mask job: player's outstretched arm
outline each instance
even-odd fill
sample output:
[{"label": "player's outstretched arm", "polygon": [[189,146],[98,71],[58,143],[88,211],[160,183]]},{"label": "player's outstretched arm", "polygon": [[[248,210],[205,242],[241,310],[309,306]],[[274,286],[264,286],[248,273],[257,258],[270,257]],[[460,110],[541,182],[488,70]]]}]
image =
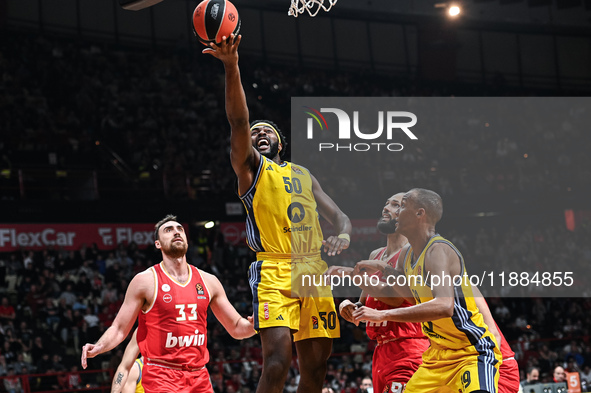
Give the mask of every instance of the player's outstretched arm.
[{"label": "player's outstretched arm", "polygon": [[121,343],[128,334],[132,327],[137,317],[139,311],[149,297],[145,296],[149,290],[153,296],[154,277],[150,271],[146,271],[135,276],[130,283],[126,293],[124,302],[111,326],[105,332],[95,344],[88,343],[83,346],[81,358],[82,367],[86,370],[87,364],[87,359],[92,358],[102,353],[109,351]]},{"label": "player's outstretched arm", "polygon": [[[356,321],[366,320],[372,322],[392,321],[403,322],[424,322],[431,321],[452,316],[454,311],[454,289],[449,280],[442,280],[441,285],[432,287],[433,299],[429,301],[409,307],[399,308],[388,310],[379,311],[364,307],[359,308],[352,313]],[[442,244],[434,244],[427,252],[425,263],[425,274],[433,275],[434,274],[452,277],[460,274],[460,264],[459,259],[453,250],[449,246]]]},{"label": "player's outstretched arm", "polygon": [[[412,304],[416,303],[406,280],[403,267],[406,253],[409,247],[408,245],[400,251],[395,268],[384,262],[373,259],[360,261],[356,264],[353,274],[355,275],[372,274],[376,272],[381,272],[385,283],[381,281],[378,286],[366,286],[362,288],[371,296],[376,298],[389,305],[396,307],[400,305],[405,300]],[[372,253],[371,258],[377,255]],[[367,283],[367,280],[362,281]]]},{"label": "player's outstretched arm", "polygon": [[323,241],[324,250],[329,256],[333,256],[339,254],[350,246],[350,238],[352,227],[350,220],[340,209],[336,204],[323,190],[316,178],[310,174],[312,181],[312,188],[315,199],[317,203],[319,213],[323,217],[330,223],[338,234],[343,236],[331,236],[327,239]]},{"label": "player's outstretched arm", "polygon": [[[362,273],[371,274],[378,272],[382,272],[382,280],[378,281],[378,285],[372,285],[372,281],[366,280],[361,281],[362,285],[360,287],[362,290],[359,301],[356,305],[356,308],[366,303],[367,296],[371,296],[378,299],[384,303],[394,307],[398,307],[403,303],[404,299],[398,294],[396,289],[389,286],[383,280],[384,275],[383,273],[389,263],[376,259],[383,248],[379,248],[372,251],[369,256],[369,260],[358,262],[354,268],[351,275],[364,274]],[[363,267],[362,262],[367,262],[366,268]]]},{"label": "player's outstretched arm", "polygon": [[366,295],[377,299],[391,306],[396,307],[400,306],[406,298],[413,298],[407,286],[391,285],[388,283],[391,281],[395,283],[396,281],[391,279],[384,281],[386,278],[380,280],[370,276],[377,272],[383,272],[382,277],[387,277],[387,272],[394,271],[394,268],[382,261],[376,260],[364,260],[357,263],[353,271],[352,276],[359,276],[362,278],[357,281],[361,283],[360,287]]},{"label": "player's outstretched arm", "polygon": [[238,64],[238,49],[241,39],[240,35],[236,36],[232,35],[224,39],[220,44],[210,43],[209,48],[204,49],[203,53],[210,54],[223,62],[225,69],[225,104],[227,117],[231,127],[231,164],[238,178],[240,195],[244,194],[252,184],[254,177],[254,172],[259,163],[260,156],[256,150],[252,147],[251,134],[249,123],[249,113],[245,93],[241,81],[240,70]]},{"label": "player's outstretched arm", "polygon": [[[111,393],[125,393],[124,390],[131,370],[140,352],[137,340],[137,328],[133,334],[124,352],[122,360],[117,369],[114,376],[111,389]],[[132,381],[131,377],[129,381]],[[134,391],[135,389],[135,383],[134,385]]]},{"label": "player's outstretched arm", "polygon": [[[361,282],[364,284],[359,286],[367,296],[370,296],[380,301],[393,307],[399,307],[404,301],[406,298],[399,293],[404,293],[403,289],[396,286],[389,286],[386,282],[380,281],[376,285],[372,285],[372,280],[365,278]],[[415,302],[411,302],[412,305]]]},{"label": "player's outstretched arm", "polygon": [[255,333],[254,326],[252,317],[243,318],[229,301],[222,285],[217,277],[205,272],[201,272],[210,293],[210,306],[212,311],[216,317],[232,337],[236,339],[242,339],[252,337]]}]

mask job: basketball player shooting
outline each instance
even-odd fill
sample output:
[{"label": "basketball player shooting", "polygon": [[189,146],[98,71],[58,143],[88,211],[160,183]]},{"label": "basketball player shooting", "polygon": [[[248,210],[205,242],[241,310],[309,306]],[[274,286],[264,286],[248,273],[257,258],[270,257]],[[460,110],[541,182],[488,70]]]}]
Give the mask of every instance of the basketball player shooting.
[{"label": "basketball player shooting", "polygon": [[[282,160],[286,145],[285,137],[275,123],[268,120],[259,120],[249,123],[249,113],[238,66],[238,47],[242,37],[231,35],[218,44],[212,43],[203,52],[222,60],[225,68],[227,117],[231,127],[231,163],[238,179],[238,193],[247,211],[247,238],[250,248],[257,253],[257,261],[252,263],[249,270],[249,280],[253,295],[254,325],[260,333],[263,352],[263,368],[257,392],[282,393],[292,357],[292,333],[299,359],[300,373],[299,393],[321,392],[326,372],[326,362],[331,352],[333,338],[339,337],[340,331],[333,298],[329,288],[325,287],[317,296],[293,296],[293,286],[304,268],[319,274],[326,270],[326,263],[321,260],[320,253],[322,246],[330,257],[349,247],[351,227],[350,220],[324,191],[307,169]],[[318,218],[318,213],[330,222],[339,234],[324,240]],[[297,227],[310,228],[304,231],[290,231],[297,221]]]}]

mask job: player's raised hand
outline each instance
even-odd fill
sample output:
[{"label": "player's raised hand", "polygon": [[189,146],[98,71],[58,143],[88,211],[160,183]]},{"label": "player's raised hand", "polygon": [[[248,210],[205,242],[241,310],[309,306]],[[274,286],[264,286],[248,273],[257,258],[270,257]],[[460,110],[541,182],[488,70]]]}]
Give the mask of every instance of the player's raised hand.
[{"label": "player's raised hand", "polygon": [[342,317],[346,320],[350,322],[355,324],[357,327],[359,324],[359,322],[354,320],[353,313],[354,310],[357,309],[357,306],[349,300],[347,299],[346,299],[340,303],[339,308],[339,312]]},{"label": "player's raised hand", "polygon": [[334,256],[340,254],[344,250],[349,248],[350,242],[344,238],[340,238],[336,236],[331,236],[324,240],[322,242],[324,249],[328,256]]},{"label": "player's raised hand", "polygon": [[93,358],[103,352],[101,350],[100,352],[100,347],[94,344],[85,344],[82,349],[81,362],[83,369],[87,369],[87,358]]},{"label": "player's raised hand", "polygon": [[237,50],[241,40],[242,36],[232,34],[228,37],[223,37],[221,44],[211,43],[208,44],[209,47],[204,49],[202,53],[211,55],[221,60],[225,64],[223,65],[231,64],[238,61],[238,54]]}]

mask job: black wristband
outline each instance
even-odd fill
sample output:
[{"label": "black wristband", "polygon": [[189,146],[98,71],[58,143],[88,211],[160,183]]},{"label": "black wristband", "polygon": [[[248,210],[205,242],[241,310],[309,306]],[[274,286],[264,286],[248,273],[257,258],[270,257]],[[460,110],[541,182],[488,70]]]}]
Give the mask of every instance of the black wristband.
[{"label": "black wristband", "polygon": [[361,302],[359,301],[353,304],[358,308],[363,306],[365,305]]}]

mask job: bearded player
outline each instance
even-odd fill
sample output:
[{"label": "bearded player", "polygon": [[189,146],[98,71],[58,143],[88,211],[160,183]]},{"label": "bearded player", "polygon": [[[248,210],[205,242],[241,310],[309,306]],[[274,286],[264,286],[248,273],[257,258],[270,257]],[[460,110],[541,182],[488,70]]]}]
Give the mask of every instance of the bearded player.
[{"label": "bearded player", "polygon": [[[407,382],[422,362],[422,355],[429,345],[429,339],[423,334],[419,323],[409,323],[386,321],[381,323],[367,323],[366,330],[369,338],[377,342],[372,361],[372,375],[375,393],[382,393],[386,392],[403,393]],[[401,250],[407,243],[407,239],[403,236],[396,233],[395,213],[399,206],[404,193],[398,193],[389,198],[382,210],[382,216],[378,222],[377,227],[380,232],[387,235],[387,245],[373,251],[369,258],[376,265],[377,275],[381,278],[379,271],[384,269],[386,265],[395,266]],[[363,305],[378,310],[385,310],[412,305],[402,297],[393,297],[383,294],[379,287],[362,286],[363,290],[358,303],[354,304],[346,298],[339,306],[341,316],[348,321],[356,324],[351,313],[358,307]],[[354,269],[346,267],[333,266],[328,269],[327,274],[352,274]]]},{"label": "bearded player", "polygon": [[[407,392],[435,392],[444,387],[445,391],[471,393],[496,393],[498,388],[499,368],[502,357],[496,340],[487,326],[474,298],[474,290],[468,281],[450,278],[467,275],[462,255],[451,242],[439,236],[435,229],[443,214],[443,205],[440,195],[430,190],[415,188],[405,194],[396,213],[397,232],[407,237],[409,244],[402,250],[395,268],[388,266],[382,271],[389,277],[406,277],[406,285],[394,286],[404,298],[414,298],[416,305],[388,310],[376,310],[366,307],[360,307],[352,312],[355,323],[361,320],[376,322],[388,321],[409,322],[422,322],[424,333],[429,337],[431,345],[424,353],[422,363],[407,384]],[[440,285],[434,285],[434,276],[441,278]]]},{"label": "bearded player", "polygon": [[248,338],[255,334],[251,320],[241,317],[228,300],[220,281],[214,276],[186,263],[186,254],[188,246],[186,234],[182,225],[171,214],[155,224],[155,246],[162,251],[162,262],[136,275],[129,284],[124,302],[113,323],[95,344],[84,344],[81,359],[82,367],[87,368],[87,358],[91,358],[115,348],[126,337],[139,314],[137,341],[145,362],[142,372],[142,384],[146,392],[213,392],[206,365],[209,359],[207,347],[207,312],[208,306],[226,330],[236,339]]},{"label": "bearded player", "polygon": [[[405,388],[405,385],[421,363],[422,354],[427,348],[429,342],[421,332],[420,336],[427,342],[423,345],[412,345],[402,346],[409,340],[401,340],[397,337],[410,336],[409,328],[417,325],[420,332],[420,325],[415,323],[400,323],[387,321],[382,323],[375,323],[369,322],[366,329],[369,337],[378,341],[373,360],[373,377],[376,388],[376,393],[382,393],[384,388],[391,392],[396,392]],[[382,213],[382,217],[378,223],[378,229],[381,233],[388,234],[387,247],[375,250],[370,256],[370,261],[359,262],[359,266],[363,266],[364,271],[376,270],[380,276],[386,265],[383,255],[387,256],[389,266],[394,268],[401,250],[407,243],[406,237],[396,233],[396,214],[404,194],[400,193],[388,199]],[[517,393],[519,389],[519,369],[512,350],[493,318],[485,299],[477,288],[473,286],[474,300],[488,328],[499,344],[503,360],[499,370],[498,393]],[[370,286],[364,289],[358,305],[346,300],[340,304],[341,315],[350,322],[354,322],[351,314],[357,307],[362,305],[379,310],[386,310],[400,304],[407,307],[416,303],[397,297],[391,297],[391,291],[385,291],[379,287],[375,288]],[[342,273],[351,274],[354,268],[343,268]],[[329,272],[335,274],[338,267],[330,267]],[[384,377],[389,378],[389,383],[382,384]],[[385,345],[380,343],[380,335],[383,342],[388,341]],[[404,330],[395,334],[401,326]],[[394,343],[400,349],[394,350]],[[387,335],[394,341],[386,340]]]}]

